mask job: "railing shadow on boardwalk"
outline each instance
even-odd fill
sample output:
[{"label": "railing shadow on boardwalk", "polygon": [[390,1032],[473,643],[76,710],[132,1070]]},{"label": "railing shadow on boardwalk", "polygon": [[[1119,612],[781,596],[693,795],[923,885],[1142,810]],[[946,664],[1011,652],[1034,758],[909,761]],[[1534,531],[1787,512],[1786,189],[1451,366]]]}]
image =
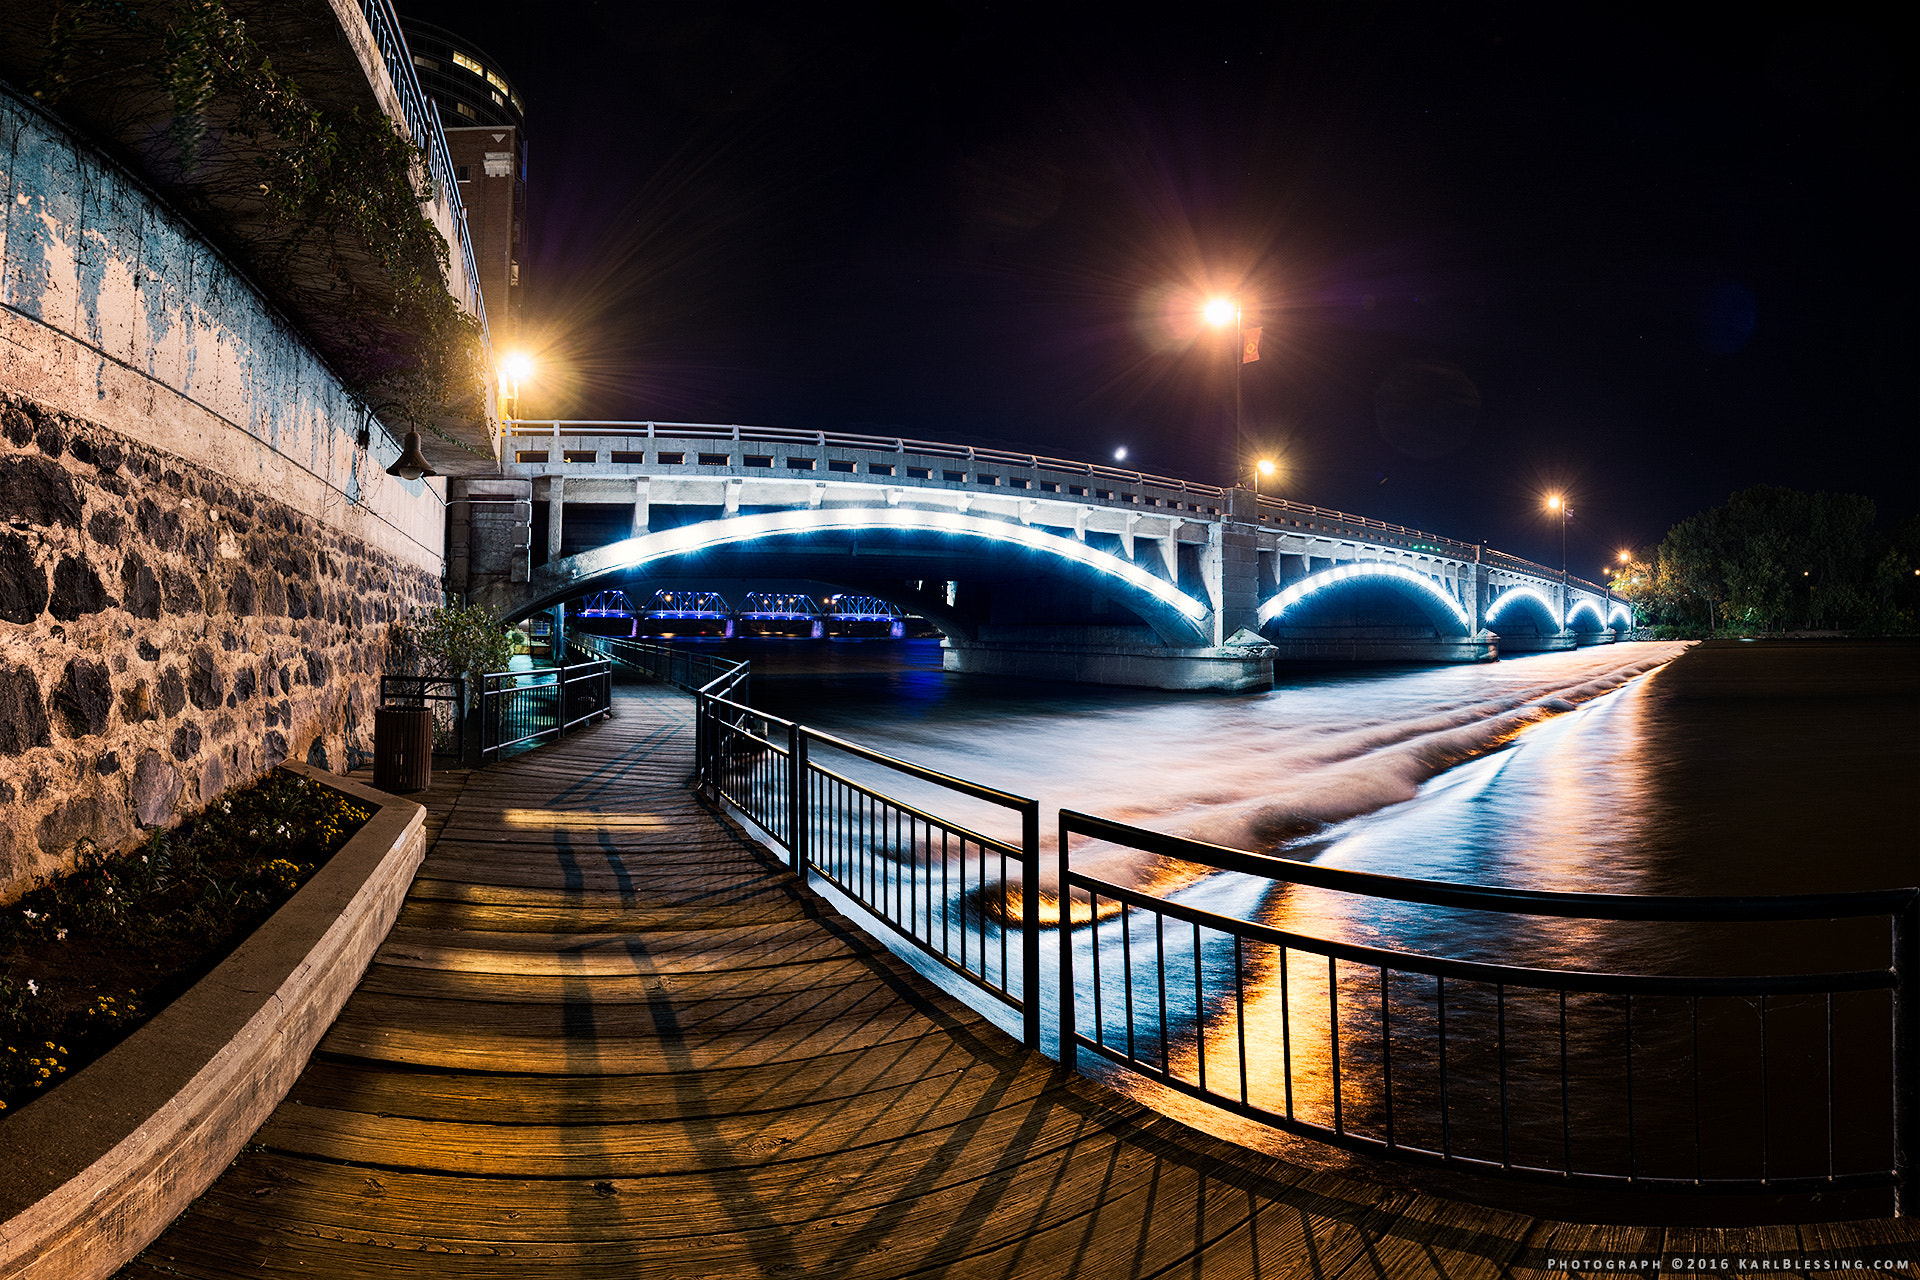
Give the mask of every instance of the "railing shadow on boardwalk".
[{"label": "railing shadow on boardwalk", "polygon": [[[1510,890],[1351,872],[1233,850],[1061,810],[1053,889],[1042,889],[1037,802],[936,772],[752,708],[744,698],[748,664],[689,658],[671,646],[593,637],[596,653],[695,690],[699,786],[757,824],[794,870],[826,882],[875,926],[965,982],[973,994],[1017,1012],[1023,1041],[1068,1063],[1098,1062],[1258,1125],[1400,1162],[1609,1195],[1805,1197],[1796,1211],[1808,1217],[1883,1205],[1920,1171],[1920,1001],[1903,995],[1920,979],[1920,890],[1906,889],[1777,897],[1670,897]],[[1452,954],[1421,951],[1392,938],[1368,946],[1209,910],[1073,867],[1074,839],[1110,854],[1122,850],[1276,886],[1355,896],[1368,906],[1414,904],[1451,921]],[[1846,921],[1845,965],[1782,973],[1764,943],[1695,957],[1695,964],[1761,963],[1763,971],[1609,972],[1579,966],[1576,958],[1614,922],[1693,928],[1726,942],[1743,926],[1806,927]],[[1556,926],[1577,963],[1554,968],[1461,957],[1476,914],[1550,943],[1541,926]],[[969,824],[997,810],[1010,816],[997,837]],[[1073,928],[1060,930],[1062,892],[1072,906]],[[1042,928],[1054,938],[1042,967]]]},{"label": "railing shadow on boardwalk", "polygon": [[427,797],[435,840],[396,927],[294,1090],[227,1174],[124,1275],[167,1276],[833,1275],[837,1276],[1528,1275],[1579,1251],[1744,1249],[1779,1256],[1886,1249],[1897,1222],[1865,1234],[1827,1226],[1736,1232],[1571,1227],[1307,1169],[1210,1138],[1060,1068],[934,987],[806,887],[773,854],[685,784],[695,768],[693,699],[657,687],[618,688],[615,719],[489,770],[438,774]]}]

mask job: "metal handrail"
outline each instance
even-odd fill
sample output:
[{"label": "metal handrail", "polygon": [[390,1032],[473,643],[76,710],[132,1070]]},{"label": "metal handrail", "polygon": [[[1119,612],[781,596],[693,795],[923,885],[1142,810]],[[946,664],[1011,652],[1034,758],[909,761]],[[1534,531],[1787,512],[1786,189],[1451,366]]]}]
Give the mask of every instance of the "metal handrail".
[{"label": "metal handrail", "polygon": [[[1789,895],[1652,896],[1507,889],[1322,867],[1169,835],[1071,810],[1059,815],[1059,1055],[1077,1070],[1081,1051],[1204,1103],[1313,1140],[1412,1162],[1573,1184],[1681,1191],[1774,1193],[1892,1186],[1898,1212],[1913,1213],[1920,1173],[1920,888]],[[1038,804],[1032,800],[935,770],[750,707],[742,694],[751,664],[708,659],[719,671],[696,690],[698,784],[760,826],[797,872],[820,876],[871,913],[881,925],[1020,1015],[1026,1044],[1039,1046]],[[1200,908],[1073,869],[1075,835],[1204,867],[1371,899],[1497,914],[1614,922],[1755,923],[1888,918],[1892,927],[1892,963],[1876,967],[1768,974],[1630,973],[1490,962],[1324,938]],[[1835,996],[1869,997],[1891,994],[1892,1168],[1844,1170],[1835,1164]],[[1825,999],[1827,1172],[1809,1175],[1770,1167],[1769,1010],[1794,1029],[1792,1002]],[[1758,1176],[1707,1174],[1700,1132],[1701,1036],[1726,1030],[1725,1006],[1759,1015],[1761,1161]],[[1660,1001],[1687,1006],[1692,1038],[1694,1169],[1689,1177],[1650,1167],[1634,1153],[1641,1115],[1674,1109],[1669,1097],[1634,1099],[1635,1011],[1655,1028],[1638,1036],[1660,1046]],[[1616,1008],[1596,1001],[1623,1001],[1626,1173],[1576,1162],[1570,1080],[1570,1018],[1593,1018]],[[1331,1037],[1332,1124],[1296,1111],[1287,955],[1324,961]],[[1436,1018],[1439,1083],[1437,1147],[1408,1133],[1407,1100],[1395,1093],[1394,978],[1404,1007],[1412,980],[1431,985],[1411,999]],[[816,744],[959,794],[1014,809],[1023,821],[1019,844],[981,833],[812,760]],[[1284,1108],[1252,1096],[1246,1023],[1246,954],[1256,946],[1278,952]],[[1497,1042],[1479,1044],[1481,1079],[1454,1067],[1499,1104],[1497,1159],[1450,1131],[1448,1052],[1462,1037],[1448,1026],[1497,1020]],[[1523,999],[1530,992],[1557,1003],[1561,1163],[1515,1154],[1516,1125],[1537,1148],[1543,1083],[1510,1074],[1512,1038],[1539,1032],[1532,1054],[1551,1058],[1556,1027]],[[1343,1052],[1370,1013],[1378,1018],[1372,1099],[1384,1108],[1384,1132],[1370,1131],[1342,1101]],[[1185,974],[1194,996],[1193,1070],[1174,1060],[1168,1004],[1168,924],[1193,936]],[[1099,935],[1117,925],[1121,932],[1125,1036],[1107,1030]],[[1238,1052],[1237,1094],[1208,1078],[1209,1030]],[[1355,1011],[1341,980],[1341,964],[1378,976],[1378,1008]],[[1021,866],[1019,992],[1011,988],[1009,861]],[[1080,1029],[1077,948],[1090,932],[1092,1035]],[[961,843],[959,894],[932,855],[934,833]],[[1137,971],[1151,973],[1160,1012],[1144,1031],[1136,1026]],[[989,853],[999,858],[1000,932],[989,933]],[[1225,957],[1203,958],[1202,933],[1231,941],[1231,983],[1222,989]],[[594,636],[590,645],[672,650]],[[949,903],[959,905],[959,954],[953,949]],[[924,889],[915,860],[923,842],[928,851]],[[1133,943],[1135,925],[1148,919],[1153,937]],[[997,979],[986,959],[996,939],[1001,957]],[[1498,1083],[1486,1078],[1488,1053],[1498,1055]],[[979,871],[969,886],[968,846]]]},{"label": "metal handrail", "polygon": [[[1664,1190],[1780,1192],[1895,1187],[1897,1212],[1912,1213],[1920,1183],[1920,888],[1774,896],[1692,896],[1675,898],[1501,889],[1324,868],[1168,835],[1066,809],[1059,816],[1060,1060],[1071,1068],[1083,1049],[1117,1067],[1254,1121],[1353,1150],[1498,1174]],[[1629,922],[1724,922],[1724,924],[1888,918],[1893,942],[1890,965],[1822,972],[1734,975],[1611,972],[1491,963],[1325,939],[1182,904],[1072,868],[1073,836],[1218,869],[1376,899],[1511,915]],[[1843,1170],[1835,1163],[1834,997],[1891,992],[1892,1168]],[[1775,998],[1825,999],[1826,1168],[1824,1174],[1784,1174],[1771,1165],[1768,1003]],[[1702,1001],[1758,1011],[1759,1174],[1707,1175],[1702,1142]],[[1690,1054],[1693,1167],[1691,1176],[1648,1169],[1635,1160],[1634,1009],[1659,1000],[1686,1005],[1688,1037],[1669,1034],[1667,1047],[1685,1060]],[[1595,1014],[1569,998],[1623,1000],[1626,1174],[1577,1163],[1570,1087],[1569,1008],[1584,1019]],[[1483,1024],[1490,1004],[1497,1021],[1497,1082],[1482,1079],[1499,1101],[1499,1158],[1462,1150],[1452,1137],[1448,1087],[1449,1008],[1458,1020],[1475,991]],[[1288,955],[1309,955],[1324,961],[1331,1123],[1304,1117],[1295,1107],[1294,1015],[1289,1015]],[[1514,1026],[1547,1037],[1548,1059],[1555,1027],[1551,1016],[1524,1021],[1521,994],[1541,992],[1557,1003],[1559,1165],[1531,1162],[1513,1153],[1516,1110],[1531,1115],[1535,1147],[1542,1110],[1550,1115],[1556,1089],[1551,1075],[1510,1079]],[[1258,945],[1277,957],[1283,1102],[1254,1098],[1250,1083],[1245,974],[1248,950]],[[1195,1021],[1189,1063],[1175,1063],[1169,1026],[1167,937],[1192,935],[1190,970]],[[1418,1054],[1428,1060],[1438,1053],[1438,1100],[1430,1088],[1395,1093],[1394,1017],[1421,1023]],[[1343,1063],[1356,1044],[1368,1044],[1364,1093],[1376,1112],[1369,1132],[1342,1109]],[[1103,1000],[1101,930],[1116,927],[1121,933],[1124,1000],[1105,999],[1124,1021],[1111,1033]],[[1092,1034],[1081,1030],[1079,936],[1088,946],[1091,971]],[[1203,931],[1231,943],[1231,983],[1203,960]],[[1210,1026],[1228,1051],[1230,1085],[1208,1082]],[[1377,977],[1377,1003],[1342,986],[1340,963]],[[1639,1100],[1640,1115],[1664,1107],[1669,1119],[1684,1119],[1686,1103],[1669,1093]],[[1144,1031],[1136,1024],[1136,969],[1152,971]],[[1136,958],[1135,925],[1148,920],[1154,939],[1151,958]],[[1440,1134],[1438,1148],[1407,1138],[1409,1108],[1427,1132]],[[1355,1014],[1374,1023],[1365,1043],[1354,1027]],[[1395,1015],[1390,979],[1397,976],[1401,1011]]]},{"label": "metal handrail", "polygon": [[603,660],[518,671],[491,672],[481,675],[479,698],[480,738],[478,754],[481,763],[497,760],[513,748],[532,746],[559,739],[577,728],[611,716],[611,661]]},{"label": "metal handrail", "polygon": [[[683,439],[861,449],[900,457],[946,458],[1030,468],[1225,501],[1236,489],[1180,478],[1049,456],[907,438],[831,431],[703,423],[609,420],[511,419],[503,425],[503,435],[518,439],[625,436],[649,439]],[[1489,563],[1564,583],[1606,597],[1611,589],[1522,557],[1386,521],[1268,495],[1256,495],[1256,519],[1294,518],[1296,524],[1323,532],[1322,525],[1389,534],[1466,561]]]},{"label": "metal handrail", "polygon": [[1746,922],[1845,919],[1891,915],[1913,906],[1920,889],[1874,890],[1822,894],[1746,896],[1652,896],[1513,889],[1402,877],[1330,867],[1254,853],[1159,832],[1072,810],[1061,810],[1061,820],[1069,831],[1186,862],[1361,896],[1428,905],[1506,913],[1609,921]]}]

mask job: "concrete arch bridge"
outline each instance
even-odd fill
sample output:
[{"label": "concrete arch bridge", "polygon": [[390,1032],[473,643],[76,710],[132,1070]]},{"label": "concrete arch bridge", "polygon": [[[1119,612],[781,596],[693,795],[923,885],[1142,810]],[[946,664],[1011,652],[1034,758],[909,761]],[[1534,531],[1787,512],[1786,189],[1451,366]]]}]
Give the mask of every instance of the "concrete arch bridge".
[{"label": "concrete arch bridge", "polygon": [[1603,587],[1514,556],[1385,522],[1250,492],[1071,460],[889,437],[710,424],[518,420],[502,442],[502,476],[449,482],[449,587],[505,617],[521,618],[593,591],[701,587],[717,579],[782,579],[820,592],[875,595],[928,618],[944,635],[948,670],[1171,688],[1247,689],[1270,685],[1275,660],[1474,662],[1510,653],[1610,642],[1632,624],[1630,609]]}]

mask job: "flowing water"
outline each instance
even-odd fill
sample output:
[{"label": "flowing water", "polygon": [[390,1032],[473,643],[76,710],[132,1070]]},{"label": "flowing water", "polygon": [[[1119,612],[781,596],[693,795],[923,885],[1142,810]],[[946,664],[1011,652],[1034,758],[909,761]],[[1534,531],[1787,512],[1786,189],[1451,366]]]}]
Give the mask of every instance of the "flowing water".
[{"label": "flowing water", "polygon": [[[936,645],[917,642],[811,645],[765,642],[734,647],[755,661],[755,705],[906,759],[1041,801],[1045,867],[1058,805],[1215,843],[1356,870],[1485,885],[1630,894],[1764,894],[1900,887],[1920,882],[1911,808],[1920,771],[1920,647],[1899,643],[1621,644],[1458,667],[1347,670],[1288,676],[1270,694],[1234,696],[1105,689],[945,675]],[[1077,933],[1079,1028],[1192,1081],[1205,1057],[1212,1088],[1275,1114],[1380,1136],[1398,1116],[1397,1141],[1515,1162],[1678,1177],[1806,1174],[1886,1167],[1887,995],[1688,1001],[1572,996],[1564,1013],[1551,993],[1431,979],[1233,939],[1138,912]],[[1201,869],[1121,850],[1075,845],[1075,869],[1208,911],[1316,938],[1468,960],[1621,973],[1775,973],[1883,966],[1888,953],[1885,921],[1756,926],[1611,924],[1413,907]],[[832,765],[897,796],[995,835],[1016,836],[1004,814],[844,757]],[[1440,1062],[1438,1023],[1445,1016],[1452,1059]]]}]

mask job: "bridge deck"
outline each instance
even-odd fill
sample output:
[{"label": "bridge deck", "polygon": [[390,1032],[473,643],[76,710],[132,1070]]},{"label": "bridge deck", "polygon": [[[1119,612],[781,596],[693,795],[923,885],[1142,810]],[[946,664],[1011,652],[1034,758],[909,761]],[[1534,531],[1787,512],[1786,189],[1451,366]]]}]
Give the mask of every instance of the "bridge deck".
[{"label": "bridge deck", "polygon": [[1548,1252],[1740,1249],[1761,1254],[1908,1236],[1902,1224],[1732,1232],[1565,1226],[1310,1172],[1204,1138],[1028,1053],[868,940],[689,792],[691,703],[676,692],[622,688],[616,721],[485,773],[440,775],[428,797],[436,838],[395,929],[292,1093],[223,1178],[122,1276],[602,1276],[1387,1276],[1536,1274]]}]

